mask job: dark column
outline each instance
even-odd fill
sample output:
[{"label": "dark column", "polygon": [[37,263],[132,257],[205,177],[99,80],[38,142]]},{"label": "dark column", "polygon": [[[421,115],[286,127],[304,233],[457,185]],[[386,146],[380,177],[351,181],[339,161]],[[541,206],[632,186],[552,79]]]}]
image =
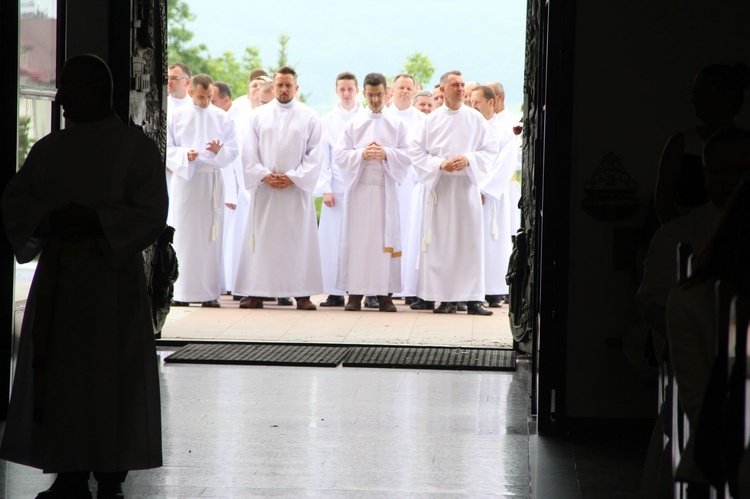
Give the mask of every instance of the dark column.
[{"label": "dark column", "polygon": [[[17,79],[19,64],[19,3],[15,1],[2,1],[0,5],[0,45],[3,49],[3,73],[5,77],[0,79],[0,122],[2,120],[0,140],[0,192],[4,189],[16,170],[18,116]],[[4,420],[7,414],[10,386],[10,375],[14,312],[14,255],[5,234],[4,224],[0,218],[0,420]]]}]

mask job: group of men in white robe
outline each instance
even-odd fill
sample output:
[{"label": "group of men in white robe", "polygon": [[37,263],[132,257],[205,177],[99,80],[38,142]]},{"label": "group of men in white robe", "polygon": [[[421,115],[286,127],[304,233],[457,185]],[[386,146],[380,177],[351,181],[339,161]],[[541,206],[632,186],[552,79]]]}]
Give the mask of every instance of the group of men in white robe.
[{"label": "group of men in white robe", "polygon": [[[339,103],[322,117],[297,99],[297,75],[291,67],[280,68],[272,78],[259,71],[250,74],[247,95],[231,101],[231,89],[203,74],[191,78],[185,65],[170,65],[170,98],[167,171],[172,173],[170,223],[176,228],[175,245],[181,268],[174,295],[175,305],[219,306],[218,296],[230,290],[243,308],[263,308],[263,301],[296,299],[298,309],[315,310],[310,295],[329,294],[320,306],[344,306],[346,310],[361,310],[361,305],[389,312],[397,311],[391,296],[405,297],[413,309],[432,309],[436,313],[452,313],[463,308],[470,314],[491,315],[482,302],[496,308],[507,291],[505,279],[513,232],[520,218],[516,204],[521,191],[514,179],[520,164],[520,139],[512,132],[519,119],[503,109],[501,85],[478,86],[466,97],[461,72],[445,73],[435,91],[416,94],[417,84],[409,74],[398,75],[390,88],[382,74],[368,73],[361,89],[367,106],[357,100],[359,90],[356,75],[345,71],[337,76],[335,86]],[[316,220],[313,196],[323,198],[319,228]],[[175,104],[183,88],[181,103],[192,99],[192,105]],[[260,101],[263,88],[274,97]]]}]

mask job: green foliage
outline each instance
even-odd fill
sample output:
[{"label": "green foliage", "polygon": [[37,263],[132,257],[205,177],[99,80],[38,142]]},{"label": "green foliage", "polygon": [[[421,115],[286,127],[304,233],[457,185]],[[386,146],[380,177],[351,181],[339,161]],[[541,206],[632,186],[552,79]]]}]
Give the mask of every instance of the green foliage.
[{"label": "green foliage", "polygon": [[196,16],[190,10],[188,5],[180,0],[168,0],[167,4],[168,26],[168,63],[182,62],[189,66],[193,74],[205,73],[210,75],[215,81],[222,81],[228,84],[232,90],[234,97],[244,95],[247,91],[247,76],[253,68],[262,67],[259,49],[254,46],[247,46],[240,62],[232,51],[227,51],[217,57],[210,55],[207,46],[203,44],[195,45],[190,43],[195,34],[188,28],[190,24],[196,20]]},{"label": "green foliage", "polygon": [[405,59],[402,72],[408,74],[414,78],[417,82],[421,84],[424,89],[430,89],[430,80],[434,74],[435,70],[428,56],[416,51]]},{"label": "green foliage", "polygon": [[289,65],[288,60],[287,50],[287,46],[291,38],[288,34],[282,32],[277,39],[279,44],[277,64],[276,68],[269,68],[269,73],[273,73],[279,68]]},{"label": "green foliage", "polygon": [[29,137],[29,129],[31,121],[31,116],[19,116],[18,121],[18,143],[17,162],[16,169],[24,163],[30,149],[34,142]]},{"label": "green foliage", "polygon": [[[288,55],[287,48],[291,38],[291,36],[283,32],[278,36],[277,40],[279,44],[279,48],[277,54],[277,63],[276,67],[268,67],[269,74],[273,75],[277,69],[286,66],[296,66],[296,64],[290,64],[288,60]],[[299,97],[301,102],[306,103],[310,93],[300,92]],[[299,71],[298,76],[299,78]]]}]

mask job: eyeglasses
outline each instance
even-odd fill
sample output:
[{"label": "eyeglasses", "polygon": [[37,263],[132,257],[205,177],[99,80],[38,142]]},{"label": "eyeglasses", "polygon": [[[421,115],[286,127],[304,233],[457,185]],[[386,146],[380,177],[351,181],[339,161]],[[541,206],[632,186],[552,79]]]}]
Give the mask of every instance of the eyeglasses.
[{"label": "eyeglasses", "polygon": [[186,80],[189,78],[186,76],[169,76],[168,79],[170,81]]}]

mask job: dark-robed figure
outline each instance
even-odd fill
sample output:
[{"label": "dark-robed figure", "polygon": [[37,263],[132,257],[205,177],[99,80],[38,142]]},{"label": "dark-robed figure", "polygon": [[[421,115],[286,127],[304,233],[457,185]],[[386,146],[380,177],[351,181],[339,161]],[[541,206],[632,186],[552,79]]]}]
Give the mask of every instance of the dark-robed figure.
[{"label": "dark-robed figure", "polygon": [[93,55],[81,55],[68,60],[61,71],[56,99],[72,126],[45,136],[33,146],[24,164],[6,188],[1,201],[7,234],[21,264],[40,256],[24,315],[16,372],[0,458],[59,474],[51,489],[39,494],[39,498],[90,497],[88,478],[93,471],[99,483],[97,497],[122,497],[121,484],[127,471],[161,466],[162,460],[158,367],[142,251],[154,242],[165,227],[168,201],[161,155],[155,143],[137,129],[127,127],[112,111],[112,76],[105,62]]}]

